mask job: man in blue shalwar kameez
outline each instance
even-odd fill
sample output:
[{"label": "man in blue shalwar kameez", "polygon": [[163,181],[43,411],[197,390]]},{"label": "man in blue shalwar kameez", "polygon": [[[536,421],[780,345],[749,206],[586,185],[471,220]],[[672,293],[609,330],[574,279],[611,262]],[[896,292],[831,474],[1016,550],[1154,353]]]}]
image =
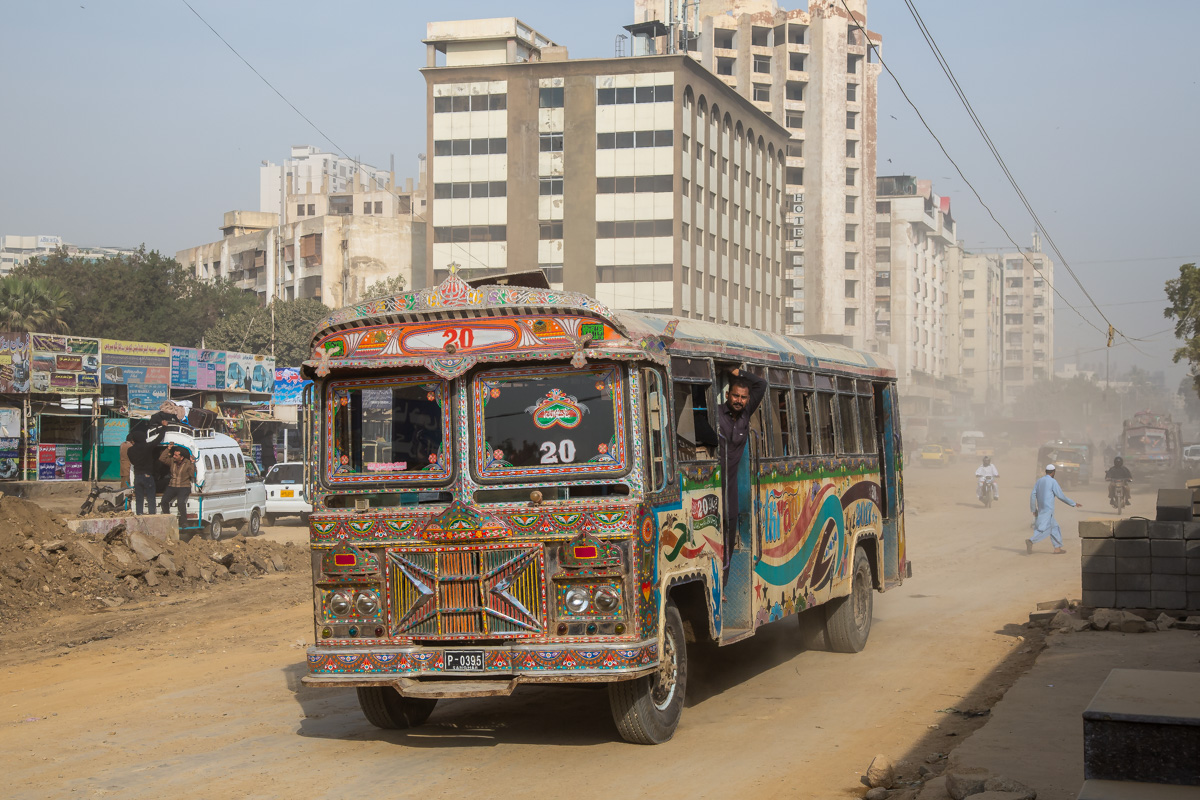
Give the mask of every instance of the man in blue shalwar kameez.
[{"label": "man in blue shalwar kameez", "polygon": [[1030,506],[1035,518],[1034,526],[1035,532],[1031,538],[1025,540],[1027,554],[1032,554],[1033,544],[1049,536],[1054,546],[1053,554],[1062,554],[1066,552],[1062,545],[1061,530],[1054,516],[1054,508],[1056,498],[1074,507],[1081,507],[1081,504],[1072,500],[1065,495],[1055,478],[1055,466],[1052,462],[1045,467],[1045,475],[1038,479],[1031,493]]}]

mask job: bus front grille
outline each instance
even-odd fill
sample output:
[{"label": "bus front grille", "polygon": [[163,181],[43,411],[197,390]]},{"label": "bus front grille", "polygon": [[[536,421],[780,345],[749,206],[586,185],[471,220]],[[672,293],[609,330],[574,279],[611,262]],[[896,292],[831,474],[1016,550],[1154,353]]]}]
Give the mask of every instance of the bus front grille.
[{"label": "bus front grille", "polygon": [[387,551],[389,598],[388,616],[391,635],[418,638],[517,638],[539,635],[544,632],[546,615],[543,549],[540,545],[528,548],[496,547],[465,547],[452,549],[421,547],[391,549]]}]

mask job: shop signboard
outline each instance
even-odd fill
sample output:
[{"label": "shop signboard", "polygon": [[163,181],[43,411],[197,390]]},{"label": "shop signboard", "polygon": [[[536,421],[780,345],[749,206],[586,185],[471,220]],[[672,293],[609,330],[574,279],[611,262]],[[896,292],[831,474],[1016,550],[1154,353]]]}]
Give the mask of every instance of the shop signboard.
[{"label": "shop signboard", "polygon": [[129,384],[128,389],[128,401],[130,413],[135,415],[152,414],[160,409],[161,404],[170,399],[169,385],[165,383],[159,384]]},{"label": "shop signboard", "polygon": [[274,388],[275,356],[256,355],[251,375],[251,392],[263,394],[273,393]]},{"label": "shop signboard", "polygon": [[297,406],[301,404],[304,389],[313,382],[303,379],[298,368],[290,367],[279,367],[274,370],[275,379],[274,398],[275,405]]},{"label": "shop signboard", "polygon": [[11,480],[20,478],[20,439],[16,437],[2,437],[0,441],[0,480]]},{"label": "shop signboard", "polygon": [[111,385],[154,384],[168,384],[171,377],[171,348],[168,344],[101,339],[101,350],[103,365],[102,384]]},{"label": "shop signboard", "polygon": [[225,390],[226,352],[177,347],[171,347],[171,360],[170,383],[172,388],[211,390]]},{"label": "shop signboard", "polygon": [[31,333],[29,339],[31,375],[30,384],[32,392],[60,394],[98,394],[100,390],[100,339]]},{"label": "shop signboard", "polygon": [[232,352],[226,352],[225,390],[233,392],[250,392],[253,371],[255,363],[255,356],[251,354]]},{"label": "shop signboard", "polygon": [[37,449],[38,455],[38,480],[55,480],[56,470],[56,465],[57,445],[51,444],[39,444]]},{"label": "shop signboard", "polygon": [[24,394],[29,392],[30,386],[28,333],[0,333],[0,393],[11,393]]}]

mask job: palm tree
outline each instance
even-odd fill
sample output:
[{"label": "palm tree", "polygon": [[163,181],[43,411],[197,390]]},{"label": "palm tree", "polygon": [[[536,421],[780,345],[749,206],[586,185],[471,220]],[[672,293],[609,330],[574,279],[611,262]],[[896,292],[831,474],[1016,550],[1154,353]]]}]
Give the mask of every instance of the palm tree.
[{"label": "palm tree", "polygon": [[71,306],[70,296],[60,285],[46,279],[38,278],[33,279],[17,276],[8,276],[0,280],[0,328],[10,332],[36,332],[69,333],[69,325],[66,318]]}]

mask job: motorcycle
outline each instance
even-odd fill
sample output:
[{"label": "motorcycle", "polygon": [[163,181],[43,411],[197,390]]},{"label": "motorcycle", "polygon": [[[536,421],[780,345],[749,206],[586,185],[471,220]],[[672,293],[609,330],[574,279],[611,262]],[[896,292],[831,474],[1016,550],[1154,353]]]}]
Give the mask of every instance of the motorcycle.
[{"label": "motorcycle", "polygon": [[1113,479],[1109,481],[1109,495],[1110,505],[1117,509],[1118,515],[1122,514],[1124,508],[1130,504],[1130,490],[1129,486],[1131,481],[1124,479]]},{"label": "motorcycle", "polygon": [[984,506],[990,508],[995,496],[994,478],[991,476],[985,476],[979,486],[977,492],[978,497]]}]

